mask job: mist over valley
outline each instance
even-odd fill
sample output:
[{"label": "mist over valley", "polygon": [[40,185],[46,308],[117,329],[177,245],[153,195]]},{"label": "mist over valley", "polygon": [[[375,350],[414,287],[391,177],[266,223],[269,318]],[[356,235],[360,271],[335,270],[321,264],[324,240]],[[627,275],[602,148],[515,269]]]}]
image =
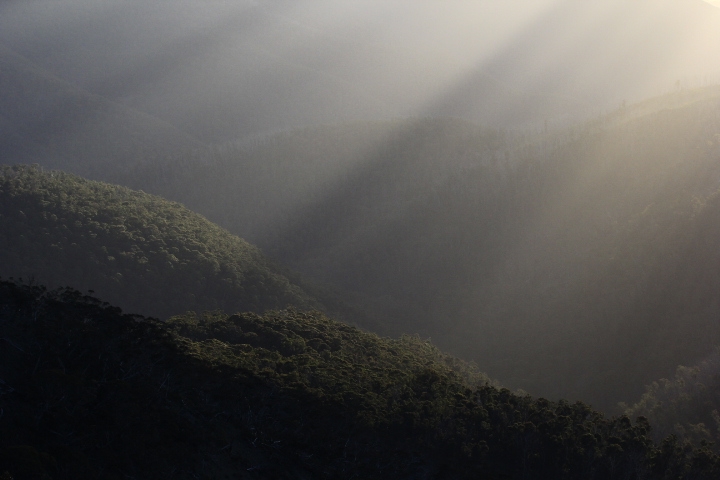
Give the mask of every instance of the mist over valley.
[{"label": "mist over valley", "polygon": [[[720,469],[720,371],[720,256],[720,8],[700,0],[576,2],[287,1],[115,1],[0,2],[0,478],[224,478],[532,478],[715,478]],[[120,426],[122,416],[147,419],[131,428]],[[139,444],[163,450],[155,464]]]}]

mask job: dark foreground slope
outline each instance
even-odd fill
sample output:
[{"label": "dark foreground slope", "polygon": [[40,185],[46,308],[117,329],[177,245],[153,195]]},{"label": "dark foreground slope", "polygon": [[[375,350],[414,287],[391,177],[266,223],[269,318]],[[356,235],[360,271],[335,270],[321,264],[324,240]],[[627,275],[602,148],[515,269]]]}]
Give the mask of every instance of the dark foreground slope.
[{"label": "dark foreground slope", "polygon": [[608,419],[580,403],[555,402],[518,396],[485,383],[484,377],[417,338],[383,339],[315,314],[281,310],[262,316],[251,314],[177,317],[167,323],[121,314],[120,310],[71,289],[55,291],[3,282],[0,286],[0,468],[6,479],[235,478],[281,479],[324,478],[516,478],[531,479],[686,478],[703,479],[718,478],[720,461],[706,450],[683,447],[672,437],[656,448],[648,438],[649,424],[642,418],[634,424],[626,417]]},{"label": "dark foreground slope", "polygon": [[291,282],[253,246],[176,203],[118,186],[90,181],[57,171],[45,172],[38,168],[26,166],[2,166],[0,172],[0,276],[22,278],[53,286],[72,285],[89,289],[127,310],[163,317],[191,310],[225,309],[229,311],[262,310],[293,305],[300,307],[318,307],[319,303]]}]

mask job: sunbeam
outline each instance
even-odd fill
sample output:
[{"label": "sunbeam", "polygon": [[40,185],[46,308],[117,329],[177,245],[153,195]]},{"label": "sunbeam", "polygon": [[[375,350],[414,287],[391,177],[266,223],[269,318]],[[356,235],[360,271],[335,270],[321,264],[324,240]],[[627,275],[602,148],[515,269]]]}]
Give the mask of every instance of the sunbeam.
[{"label": "sunbeam", "polygon": [[612,108],[623,102],[669,91],[676,82],[717,78],[720,39],[718,13],[701,1],[575,2],[560,0],[537,2],[407,2],[326,2],[213,2],[211,9],[201,2],[183,1],[170,8],[164,3],[123,2],[74,2],[11,2],[4,5],[0,25],[0,41],[61,77],[87,89],[167,120],[198,136],[216,142],[303,125],[413,115],[449,115],[505,127],[541,125],[547,120],[565,123]]},{"label": "sunbeam", "polygon": [[[720,0],[502,0],[232,0],[56,0],[0,1],[0,154],[5,162],[34,163],[157,193],[188,205],[319,283],[339,290],[349,319],[384,334],[423,333],[450,351],[478,361],[509,385],[552,396],[588,396],[610,410],[620,393],[633,392],[673,362],[692,361],[692,352],[720,339],[710,321],[720,308],[693,252],[712,252],[695,222],[704,217],[712,226],[713,194],[720,185],[719,154],[720,9]],[[655,347],[674,353],[644,363],[642,357]],[[634,365],[622,371],[620,353]],[[704,339],[685,324],[710,332]],[[668,328],[653,330],[655,318]],[[671,343],[676,332],[686,343]]]}]

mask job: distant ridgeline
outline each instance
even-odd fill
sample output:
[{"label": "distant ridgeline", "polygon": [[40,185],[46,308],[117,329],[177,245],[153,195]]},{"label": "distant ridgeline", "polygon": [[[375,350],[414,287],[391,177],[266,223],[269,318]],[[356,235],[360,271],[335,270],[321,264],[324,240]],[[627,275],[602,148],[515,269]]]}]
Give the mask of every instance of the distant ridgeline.
[{"label": "distant ridgeline", "polygon": [[356,303],[378,320],[378,333],[420,332],[450,352],[477,362],[505,384],[549,397],[583,399],[606,411],[616,411],[617,402],[639,397],[645,384],[672,373],[678,364],[693,365],[720,343],[720,286],[718,238],[720,202],[714,193],[720,185],[720,86],[677,92],[623,108],[609,115],[557,132],[526,134],[502,132],[451,119],[421,119],[391,122],[368,122],[300,129],[269,137],[254,145],[240,144],[172,158],[172,162],[137,162],[137,171],[128,170],[127,184],[177,200],[262,248],[264,252],[305,275],[356,294]]},{"label": "distant ridgeline", "polygon": [[166,323],[128,314],[72,289],[52,290],[2,281],[0,285],[0,479],[48,479],[52,480],[194,478],[316,479],[359,478],[398,479],[421,478],[476,479],[717,479],[720,475],[720,459],[703,446],[692,447],[671,436],[656,446],[650,439],[647,419],[607,418],[582,403],[555,402],[517,395],[489,384],[485,376],[416,337],[387,340],[331,320],[321,314],[287,310],[259,314],[192,314],[175,317]]},{"label": "distant ridgeline", "polygon": [[293,284],[253,246],[176,203],[122,187],[86,180],[73,175],[27,166],[1,166],[0,175],[0,276],[19,278],[53,286],[72,286],[92,291],[126,310],[162,318],[191,310],[261,311],[293,305],[302,308],[317,308],[321,305],[298,286]]},{"label": "distant ridgeline", "polygon": [[135,162],[158,156],[164,156],[200,146],[200,142],[164,121],[83,90],[73,83],[60,79],[0,43],[0,114],[0,156],[3,162],[22,163],[38,162],[47,167],[57,168],[96,179],[108,180],[107,176],[133,168]]}]

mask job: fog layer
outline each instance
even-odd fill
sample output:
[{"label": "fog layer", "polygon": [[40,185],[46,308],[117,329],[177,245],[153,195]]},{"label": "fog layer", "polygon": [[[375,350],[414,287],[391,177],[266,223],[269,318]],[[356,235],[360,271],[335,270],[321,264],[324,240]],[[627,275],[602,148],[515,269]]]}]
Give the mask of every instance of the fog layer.
[{"label": "fog layer", "polygon": [[720,51],[720,10],[700,0],[576,1],[392,1],[189,1],[121,1],[5,2],[0,8],[0,42],[80,87],[160,117],[209,142],[226,140],[300,125],[410,115],[452,115],[494,125],[514,127],[561,123],[614,108],[622,103],[669,91],[678,83],[696,83],[718,79]]}]

